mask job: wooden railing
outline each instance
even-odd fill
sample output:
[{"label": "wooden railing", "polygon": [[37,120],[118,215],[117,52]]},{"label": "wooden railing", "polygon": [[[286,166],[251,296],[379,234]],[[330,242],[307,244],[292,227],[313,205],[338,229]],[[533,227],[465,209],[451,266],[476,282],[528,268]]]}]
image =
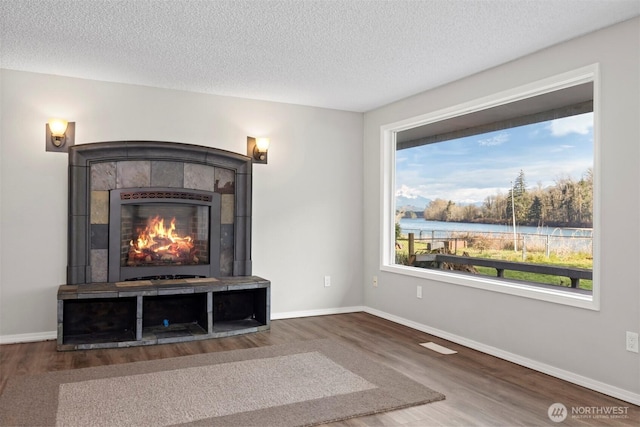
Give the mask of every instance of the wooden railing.
[{"label": "wooden railing", "polygon": [[497,277],[504,277],[504,270],[518,271],[567,277],[571,280],[571,288],[578,288],[580,279],[592,280],[592,270],[570,267],[516,262],[483,258],[442,254],[414,254],[411,258],[414,262],[435,262],[438,268],[442,268],[443,263],[488,267],[496,269]]}]

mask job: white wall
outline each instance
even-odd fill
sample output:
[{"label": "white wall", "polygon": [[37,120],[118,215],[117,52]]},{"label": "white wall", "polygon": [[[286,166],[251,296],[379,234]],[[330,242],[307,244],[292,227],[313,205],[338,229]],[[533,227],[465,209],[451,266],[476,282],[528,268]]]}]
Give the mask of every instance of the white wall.
[{"label": "white wall", "polygon": [[[364,142],[365,146],[364,191],[365,305],[402,321],[438,331],[447,336],[519,360],[573,380],[636,402],[640,401],[640,355],[625,350],[625,331],[640,331],[639,217],[640,207],[639,167],[640,118],[640,19],[635,19],[536,53],[487,71],[412,97],[365,114]],[[601,65],[601,132],[600,175],[602,190],[600,195],[602,244],[601,251],[601,311],[594,311],[380,271],[380,126],[450,107],[597,62]],[[379,276],[379,287],[372,288],[371,275]],[[422,285],[424,298],[415,297],[417,285]]]},{"label": "white wall", "polygon": [[[2,70],[0,75],[1,115],[0,256],[0,335],[5,341],[25,337],[51,336],[56,328],[56,294],[58,286],[65,283],[67,259],[67,158],[65,154],[45,152],[45,123],[51,115],[76,122],[76,144],[112,140],[154,140],[180,142],[215,147],[246,154],[246,136],[269,136],[272,140],[268,165],[254,165],[253,190],[253,273],[272,280],[272,314],[361,306],[362,302],[362,114],[308,107],[216,96],[15,71]],[[332,275],[332,287],[324,288],[324,275]]]}]

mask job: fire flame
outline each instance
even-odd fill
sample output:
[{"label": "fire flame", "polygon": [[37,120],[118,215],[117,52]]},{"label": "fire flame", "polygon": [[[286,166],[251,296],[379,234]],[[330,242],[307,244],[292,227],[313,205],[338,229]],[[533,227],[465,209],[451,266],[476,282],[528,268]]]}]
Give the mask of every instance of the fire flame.
[{"label": "fire flame", "polygon": [[180,236],[175,233],[176,227],[176,219],[172,217],[169,227],[165,226],[165,219],[158,216],[149,219],[146,229],[140,231],[136,240],[131,240],[129,258],[130,262],[152,262],[157,260],[178,262],[185,261],[192,261],[194,248],[191,236]]}]

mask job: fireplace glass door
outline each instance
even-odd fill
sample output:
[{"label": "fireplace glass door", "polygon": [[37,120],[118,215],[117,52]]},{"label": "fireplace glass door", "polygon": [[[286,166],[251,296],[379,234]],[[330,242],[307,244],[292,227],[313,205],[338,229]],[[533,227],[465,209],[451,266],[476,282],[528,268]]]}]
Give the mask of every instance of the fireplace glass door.
[{"label": "fireplace glass door", "polygon": [[162,203],[150,203],[148,204],[129,204],[121,206],[121,250],[120,265],[129,267],[209,264],[209,206]]},{"label": "fireplace glass door", "polygon": [[214,277],[219,275],[220,205],[220,195],[215,193],[197,192],[180,192],[157,189],[135,191],[113,190],[110,197],[109,266],[109,281],[201,277]]}]

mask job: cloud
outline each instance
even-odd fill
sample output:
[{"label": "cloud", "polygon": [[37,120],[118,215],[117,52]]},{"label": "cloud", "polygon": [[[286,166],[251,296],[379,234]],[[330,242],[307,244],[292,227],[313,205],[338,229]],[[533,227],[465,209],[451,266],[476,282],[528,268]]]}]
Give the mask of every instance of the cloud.
[{"label": "cloud", "polygon": [[582,135],[586,135],[590,133],[593,127],[593,112],[584,114],[552,120],[548,127],[553,137],[561,137],[572,133],[576,133]]},{"label": "cloud", "polygon": [[489,138],[478,140],[478,144],[481,146],[495,146],[500,145],[508,141],[509,139],[509,134],[507,133],[500,133],[500,134],[493,136]]},{"label": "cloud", "polygon": [[417,198],[417,197],[421,195],[419,190],[415,188],[412,188],[406,185],[402,185],[399,189],[396,190],[395,196],[398,197],[405,197],[411,199]]}]

